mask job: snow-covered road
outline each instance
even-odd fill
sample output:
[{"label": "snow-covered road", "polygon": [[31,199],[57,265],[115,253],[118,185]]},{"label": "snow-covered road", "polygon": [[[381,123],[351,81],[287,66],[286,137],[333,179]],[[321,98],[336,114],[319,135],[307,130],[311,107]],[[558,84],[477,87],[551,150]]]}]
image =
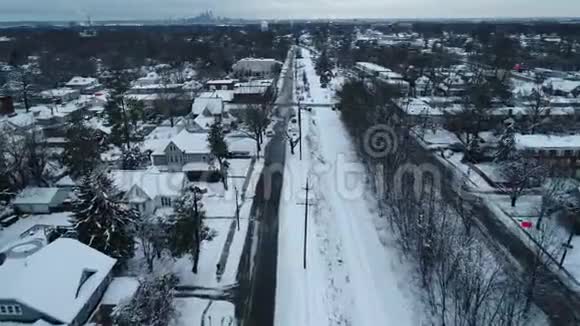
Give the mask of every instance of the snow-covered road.
[{"label": "snow-covered road", "polygon": [[[363,167],[359,164],[349,137],[337,112],[325,107],[302,113],[303,141],[303,160],[299,161],[298,154],[292,156],[288,148],[280,215],[279,248],[277,280],[275,326],[311,325],[354,325],[358,326],[385,325],[420,325],[421,313],[412,310],[419,305],[414,303],[410,290],[404,286],[409,280],[395,250],[383,245],[375,224],[378,217],[373,204],[373,195],[367,191]],[[304,94],[305,98],[317,103],[332,101],[332,90],[321,89],[309,52],[303,49],[304,59],[299,60],[307,76],[311,96]],[[308,234],[307,268],[303,269],[302,260],[304,224],[304,188],[307,177],[312,190]]]}]

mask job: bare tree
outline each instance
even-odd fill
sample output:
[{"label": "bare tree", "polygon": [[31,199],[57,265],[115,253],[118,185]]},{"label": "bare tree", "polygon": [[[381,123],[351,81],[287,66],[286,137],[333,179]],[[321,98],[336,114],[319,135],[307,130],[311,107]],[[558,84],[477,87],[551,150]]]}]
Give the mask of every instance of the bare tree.
[{"label": "bare tree", "polygon": [[544,167],[537,159],[520,157],[513,160],[504,162],[500,168],[506,183],[507,187],[506,187],[511,199],[511,206],[515,207],[517,200],[524,191],[526,189],[531,187],[540,185],[542,180],[545,176],[546,171]]},{"label": "bare tree", "polygon": [[257,158],[260,159],[261,146],[263,142],[263,138],[266,130],[270,122],[269,115],[269,111],[266,106],[261,106],[249,104],[245,109],[242,114],[242,123],[241,127],[244,132],[251,138],[256,141]]},{"label": "bare tree", "polygon": [[539,90],[534,90],[528,98],[526,102],[526,112],[525,110],[527,121],[527,130],[530,134],[534,134],[536,130],[544,121],[549,115],[550,109],[550,101],[543,96]]},{"label": "bare tree", "polygon": [[149,272],[153,272],[155,259],[160,257],[163,251],[168,248],[167,243],[167,237],[166,230],[161,221],[140,220],[136,227],[136,235],[138,239],[140,247],[148,267]]}]

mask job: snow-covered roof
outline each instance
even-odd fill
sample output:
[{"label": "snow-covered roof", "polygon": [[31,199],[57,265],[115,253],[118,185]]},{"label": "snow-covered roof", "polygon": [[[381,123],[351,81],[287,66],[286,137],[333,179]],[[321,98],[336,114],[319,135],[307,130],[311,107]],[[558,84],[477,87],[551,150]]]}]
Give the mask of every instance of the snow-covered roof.
[{"label": "snow-covered roof", "polygon": [[221,80],[210,80],[205,83],[208,85],[217,85],[230,84],[234,84],[238,82],[238,79],[223,79]]},{"label": "snow-covered roof", "polygon": [[112,281],[103,295],[103,297],[101,300],[101,304],[106,305],[118,305],[122,301],[129,298],[132,298],[136,292],[139,286],[139,281],[134,277],[115,277]]},{"label": "snow-covered roof", "polygon": [[221,114],[224,109],[223,99],[218,97],[199,97],[194,100],[192,107],[192,114],[199,115],[203,114],[206,110],[212,115],[216,115]]},{"label": "snow-covered roof", "polygon": [[392,70],[376,64],[375,63],[367,62],[357,62],[355,65],[359,67],[368,71],[379,73],[382,72],[388,72],[392,71]]},{"label": "snow-covered roof", "polygon": [[521,149],[565,149],[576,150],[580,149],[580,135],[568,135],[564,136],[539,134],[528,135],[516,134],[515,137],[516,142],[516,146]]},{"label": "snow-covered roof", "polygon": [[177,148],[186,153],[199,153],[203,154],[205,153],[209,154],[210,152],[207,140],[208,135],[205,133],[192,133],[186,130],[182,130],[180,133],[171,139],[170,144],[173,143]]},{"label": "snow-covered roof", "polygon": [[72,187],[77,186],[77,185],[68,174],[60,179],[55,183],[56,186],[65,187]]},{"label": "snow-covered roof", "polygon": [[443,111],[437,108],[433,107],[421,100],[413,98],[407,99],[401,99],[397,101],[399,108],[409,115],[443,115]]},{"label": "snow-covered roof", "polygon": [[544,86],[549,87],[555,90],[561,91],[567,93],[569,93],[580,87],[580,81],[572,80],[567,80],[560,78],[549,78],[544,81]]},{"label": "snow-covered roof", "polygon": [[86,304],[93,294],[109,274],[116,263],[116,259],[107,256],[98,251],[87,246],[74,239],[66,238],[60,238],[45,247],[27,257],[21,258],[14,258],[8,257],[0,267],[0,299],[12,299],[44,314],[62,323],[68,324],[72,322]]},{"label": "snow-covered roof", "polygon": [[76,76],[71,79],[66,85],[68,87],[89,86],[93,85],[98,84],[98,80],[96,78],[88,77],[82,77]]},{"label": "snow-covered roof", "polygon": [[32,112],[28,112],[30,113],[19,113],[13,116],[9,117],[4,117],[0,118],[0,122],[6,123],[8,125],[12,126],[16,128],[25,128],[30,126],[34,124],[35,122],[34,116]]},{"label": "snow-covered roof", "polygon": [[30,204],[47,204],[51,203],[54,198],[61,189],[54,187],[49,188],[31,187],[27,187],[18,194],[12,203],[17,205]]},{"label": "snow-covered roof", "polygon": [[283,63],[274,59],[264,58],[244,58],[235,63],[232,68],[235,71],[245,71],[260,72],[264,72],[268,73],[272,71],[273,67],[277,66],[277,65],[281,66]]},{"label": "snow-covered roof", "polygon": [[381,77],[392,80],[398,80],[403,79],[403,76],[400,74],[395,72],[389,71],[387,72],[380,72],[379,75]]},{"label": "snow-covered roof", "polygon": [[224,99],[222,100],[226,102],[230,102],[233,100],[234,96],[234,90],[216,90],[214,91],[204,92],[199,95],[199,97],[208,98],[219,98]]},{"label": "snow-covered roof", "polygon": [[65,96],[71,94],[79,94],[78,90],[76,90],[69,88],[59,88],[55,89],[47,90],[41,92],[41,96],[46,97],[60,97]]},{"label": "snow-covered roof", "polygon": [[124,192],[130,191],[133,187],[138,186],[151,200],[159,196],[179,196],[186,180],[185,174],[181,172],[160,172],[145,170],[113,170],[109,172],[115,185],[118,189]]}]

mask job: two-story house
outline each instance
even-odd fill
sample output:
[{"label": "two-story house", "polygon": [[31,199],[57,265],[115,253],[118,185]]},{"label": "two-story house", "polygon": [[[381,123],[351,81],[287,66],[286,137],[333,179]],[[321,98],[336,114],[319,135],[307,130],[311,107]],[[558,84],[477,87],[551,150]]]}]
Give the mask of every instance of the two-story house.
[{"label": "two-story house", "polygon": [[45,246],[39,246],[38,242],[26,242],[17,244],[1,254],[0,260],[0,324],[7,322],[16,322],[24,324],[68,325],[73,326],[83,325],[89,318],[112,279],[112,272],[116,260],[74,239],[66,238],[60,238]]},{"label": "two-story house", "polygon": [[157,172],[145,170],[112,170],[110,173],[111,179],[114,180],[115,186],[123,193],[121,200],[126,203],[131,207],[138,210],[144,216],[152,216],[158,209],[171,208],[174,202],[180,195],[187,181],[185,174],[181,172]]}]

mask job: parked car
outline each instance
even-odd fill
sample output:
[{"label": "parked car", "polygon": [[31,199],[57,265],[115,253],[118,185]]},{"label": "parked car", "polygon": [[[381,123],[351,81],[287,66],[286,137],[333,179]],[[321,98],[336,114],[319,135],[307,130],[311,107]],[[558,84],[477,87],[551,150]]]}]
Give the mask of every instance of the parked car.
[{"label": "parked car", "polygon": [[10,215],[12,216],[3,217],[5,218],[0,219],[0,226],[4,227],[8,227],[18,221],[18,216],[14,215]]},{"label": "parked car", "polygon": [[266,131],[266,136],[269,137],[273,137],[275,133],[274,132],[274,131],[270,129]]}]

